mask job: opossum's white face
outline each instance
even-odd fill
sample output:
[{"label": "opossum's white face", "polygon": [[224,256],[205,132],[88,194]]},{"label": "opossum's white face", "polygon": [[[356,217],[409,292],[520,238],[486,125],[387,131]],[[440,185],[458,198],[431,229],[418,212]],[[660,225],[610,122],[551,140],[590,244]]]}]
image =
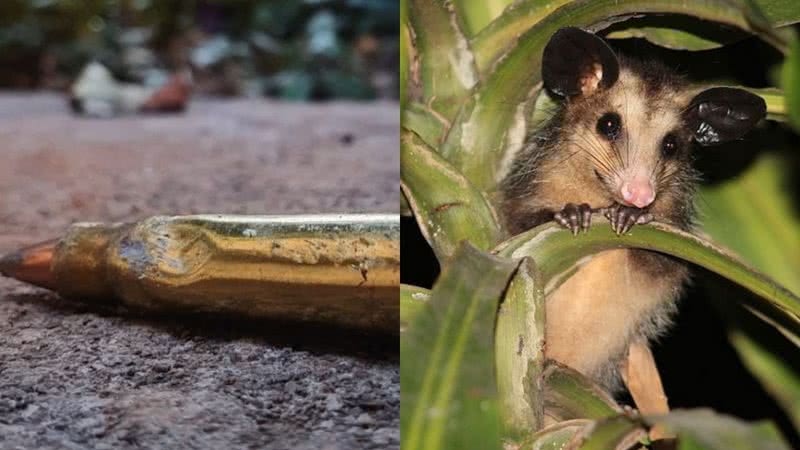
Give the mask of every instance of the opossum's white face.
[{"label": "opossum's white face", "polygon": [[671,177],[680,169],[677,165],[687,163],[690,134],[681,114],[684,106],[682,93],[665,86],[666,91],[655,91],[633,72],[623,69],[614,85],[593,98],[583,99],[582,104],[574,105],[568,115],[568,120],[575,133],[568,139],[570,150],[580,152],[591,161],[591,170],[616,202],[643,209],[653,203],[661,189],[671,181]]},{"label": "opossum's white face", "polygon": [[542,76],[546,89],[565,99],[561,133],[567,148],[572,163],[593,174],[612,201],[639,208],[647,208],[666,190],[677,183],[674,178],[682,173],[689,164],[692,139],[704,146],[740,138],[765,115],[765,104],[761,98],[742,90],[729,88],[713,88],[701,92],[688,89],[681,79],[660,66],[620,61],[602,39],[576,28],[565,28],[558,31],[546,46],[543,57]]}]

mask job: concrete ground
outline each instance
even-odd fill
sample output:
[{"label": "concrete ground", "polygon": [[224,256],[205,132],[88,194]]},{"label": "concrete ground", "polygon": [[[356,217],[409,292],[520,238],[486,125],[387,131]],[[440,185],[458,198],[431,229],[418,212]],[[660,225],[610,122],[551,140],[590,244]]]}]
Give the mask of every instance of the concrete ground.
[{"label": "concrete ground", "polygon": [[[399,356],[397,338],[290,324],[238,323],[229,319],[172,317],[144,318],[117,315],[62,300],[52,293],[0,278],[0,448],[78,448],[323,449],[399,448]],[[226,213],[397,212],[399,178],[399,107],[394,103],[283,104],[256,100],[196,100],[183,115],[126,117],[112,120],[81,119],[70,115],[60,95],[4,93],[0,97],[0,253],[56,236],[73,221],[129,221],[155,214]]]}]

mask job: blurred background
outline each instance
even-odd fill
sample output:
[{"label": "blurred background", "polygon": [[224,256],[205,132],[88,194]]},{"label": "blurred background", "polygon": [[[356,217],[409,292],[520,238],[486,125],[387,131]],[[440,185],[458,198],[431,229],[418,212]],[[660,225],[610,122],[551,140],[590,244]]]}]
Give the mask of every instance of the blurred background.
[{"label": "blurred background", "polygon": [[172,73],[190,68],[193,78],[193,92],[202,95],[269,97],[298,100],[397,98],[398,88],[398,2],[394,0],[3,0],[0,4],[0,88],[66,90],[88,62],[94,60],[106,66],[118,80],[153,86],[163,85]]}]

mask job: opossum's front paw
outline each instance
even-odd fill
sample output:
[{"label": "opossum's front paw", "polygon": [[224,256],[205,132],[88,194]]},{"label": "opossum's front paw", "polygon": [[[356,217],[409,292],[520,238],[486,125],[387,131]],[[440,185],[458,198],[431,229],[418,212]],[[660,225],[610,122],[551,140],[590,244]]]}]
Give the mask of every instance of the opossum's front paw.
[{"label": "opossum's front paw", "polygon": [[611,206],[603,209],[603,214],[610,222],[612,228],[618,236],[626,233],[636,224],[646,224],[650,222],[654,219],[652,215],[645,210],[639,208],[631,207],[615,203]]},{"label": "opossum's front paw", "polygon": [[589,205],[585,203],[577,205],[576,204],[568,203],[562,210],[555,214],[554,219],[564,227],[567,228],[575,235],[580,231],[587,232],[591,224],[592,209]]}]

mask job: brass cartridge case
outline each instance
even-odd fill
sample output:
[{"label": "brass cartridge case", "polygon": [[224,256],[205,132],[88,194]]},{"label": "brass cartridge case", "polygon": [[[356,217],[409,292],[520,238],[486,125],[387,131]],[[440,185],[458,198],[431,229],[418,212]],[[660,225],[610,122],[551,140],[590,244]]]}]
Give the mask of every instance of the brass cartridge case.
[{"label": "brass cartridge case", "polygon": [[227,215],[157,216],[132,224],[111,225],[83,223],[73,225],[56,245],[51,267],[54,289],[65,297],[106,304],[117,303],[132,309],[154,312],[181,312],[222,313],[258,318],[326,323],[397,333],[399,320],[399,290],[400,270],[399,215],[347,214],[343,215],[236,216]]}]

